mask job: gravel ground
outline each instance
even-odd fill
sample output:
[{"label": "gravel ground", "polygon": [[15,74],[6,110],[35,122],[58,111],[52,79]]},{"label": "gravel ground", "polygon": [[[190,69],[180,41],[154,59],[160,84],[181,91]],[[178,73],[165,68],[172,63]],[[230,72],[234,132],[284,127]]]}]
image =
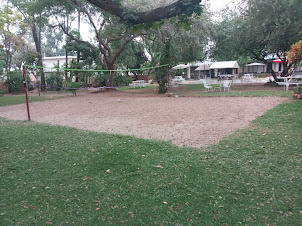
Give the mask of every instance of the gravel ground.
[{"label": "gravel ground", "polygon": [[[217,142],[223,138],[231,134],[236,130],[247,127],[253,120],[262,115],[268,110],[279,104],[287,101],[287,98],[275,97],[182,97],[177,98],[173,97],[167,97],[156,95],[133,95],[126,92],[104,92],[102,93],[88,93],[73,97],[42,102],[36,102],[30,104],[31,117],[33,121],[46,123],[56,125],[68,126],[86,130],[119,134],[131,135],[142,138],[146,138],[170,141],[176,145],[181,146],[204,147]],[[11,106],[0,107],[0,117],[16,120],[27,120],[26,106],[23,104]]]}]

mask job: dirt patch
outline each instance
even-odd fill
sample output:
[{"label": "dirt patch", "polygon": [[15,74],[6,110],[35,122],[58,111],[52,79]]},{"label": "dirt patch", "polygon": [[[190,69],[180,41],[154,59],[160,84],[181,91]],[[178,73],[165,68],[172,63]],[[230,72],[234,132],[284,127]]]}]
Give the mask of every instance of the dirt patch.
[{"label": "dirt patch", "polygon": [[[42,102],[30,103],[31,117],[33,121],[73,127],[81,129],[102,132],[130,135],[138,137],[170,141],[175,145],[182,146],[203,147],[217,142],[223,138],[231,134],[236,130],[244,128],[253,120],[262,115],[268,110],[287,100],[286,98],[274,97],[252,97],[248,98],[242,97],[182,97],[178,98],[144,94],[136,95],[129,94],[129,92],[103,92],[94,94],[88,93],[73,97]],[[0,116],[15,120],[27,120],[26,105],[19,105],[0,107]]]}]

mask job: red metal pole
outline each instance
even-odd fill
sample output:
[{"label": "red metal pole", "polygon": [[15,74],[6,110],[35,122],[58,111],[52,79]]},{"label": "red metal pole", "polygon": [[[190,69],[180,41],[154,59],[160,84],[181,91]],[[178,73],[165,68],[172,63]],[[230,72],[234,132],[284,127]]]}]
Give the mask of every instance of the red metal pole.
[{"label": "red metal pole", "polygon": [[169,65],[167,66],[168,72],[168,98],[170,96],[169,89]]},{"label": "red metal pole", "polygon": [[26,83],[26,70],[24,65],[23,68],[23,81],[25,93],[26,101],[27,108],[28,118],[29,122],[31,120],[30,117],[29,105],[28,96],[28,91]]}]

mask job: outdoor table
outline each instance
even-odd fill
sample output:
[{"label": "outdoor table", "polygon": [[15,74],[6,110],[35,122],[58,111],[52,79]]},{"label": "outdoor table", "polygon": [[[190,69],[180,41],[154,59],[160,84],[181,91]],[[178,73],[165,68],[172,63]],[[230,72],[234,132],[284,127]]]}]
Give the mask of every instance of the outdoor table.
[{"label": "outdoor table", "polygon": [[219,75],[217,76],[221,79],[225,78],[229,79],[233,79],[234,75],[228,74],[222,74],[224,75]]}]

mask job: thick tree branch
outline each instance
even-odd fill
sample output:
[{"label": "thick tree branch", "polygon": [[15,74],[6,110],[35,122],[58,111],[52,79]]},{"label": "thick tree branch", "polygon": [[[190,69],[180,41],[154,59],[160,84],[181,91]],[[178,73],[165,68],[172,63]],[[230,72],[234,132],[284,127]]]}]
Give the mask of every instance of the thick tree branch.
[{"label": "thick tree branch", "polygon": [[133,35],[130,37],[124,40],[123,44],[121,46],[117,51],[113,57],[112,57],[110,62],[114,63],[125,48],[127,44],[135,38],[141,36],[148,34],[144,32],[142,32],[134,35]]},{"label": "thick tree branch", "polygon": [[[105,42],[104,42],[100,36],[100,34],[90,14],[78,1],[74,0],[73,1],[77,6],[81,8],[82,12],[84,12],[87,16],[91,25],[93,26],[96,36],[96,37],[101,45],[99,45],[99,48],[103,55],[106,55],[106,53],[104,49],[103,50],[103,46],[107,51],[110,49],[108,45],[107,46]],[[102,23],[101,26],[104,26],[104,23]]]},{"label": "thick tree branch", "polygon": [[135,18],[131,17],[128,17],[127,12],[130,10],[119,5],[111,0],[86,0],[96,6],[112,14],[117,16],[122,19],[122,20],[134,25],[138,24],[155,22],[160,20],[165,19],[171,18],[181,14],[192,14],[195,8],[191,6],[193,5],[198,6],[201,0],[179,0],[167,6],[160,7],[149,11],[143,12],[138,12],[135,16]]},{"label": "thick tree branch", "polygon": [[70,33],[66,31],[65,27],[60,23],[58,22],[60,24],[58,24],[66,35],[71,38],[71,39],[81,43],[85,44],[92,49],[97,53],[97,48],[95,46],[88,42],[75,37],[76,36],[71,35]]}]

